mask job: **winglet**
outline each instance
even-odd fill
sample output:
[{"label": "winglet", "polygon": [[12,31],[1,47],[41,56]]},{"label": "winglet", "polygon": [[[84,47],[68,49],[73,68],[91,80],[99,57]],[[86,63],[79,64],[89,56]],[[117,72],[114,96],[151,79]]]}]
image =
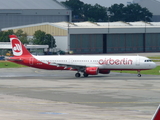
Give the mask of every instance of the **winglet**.
[{"label": "winglet", "polygon": [[160,105],[159,105],[152,119],[150,120],[160,120]]},{"label": "winglet", "polygon": [[17,57],[18,56],[24,56],[25,55],[32,56],[30,53],[21,42],[17,37],[16,35],[9,35],[11,44],[12,44],[12,47],[13,55]]}]

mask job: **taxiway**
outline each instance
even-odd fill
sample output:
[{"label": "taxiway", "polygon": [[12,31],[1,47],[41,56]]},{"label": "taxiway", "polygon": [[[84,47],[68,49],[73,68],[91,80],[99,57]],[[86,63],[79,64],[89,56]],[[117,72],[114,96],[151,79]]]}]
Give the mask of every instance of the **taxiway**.
[{"label": "taxiway", "polygon": [[0,69],[0,118],[6,120],[15,120],[19,119],[28,120],[117,120],[150,120],[152,117],[157,107],[160,103],[160,76],[144,75],[140,78],[135,74],[113,73],[106,75],[90,76],[87,78],[74,78],[75,71],[49,71],[31,68],[26,68],[10,68],[6,69],[4,68]]}]

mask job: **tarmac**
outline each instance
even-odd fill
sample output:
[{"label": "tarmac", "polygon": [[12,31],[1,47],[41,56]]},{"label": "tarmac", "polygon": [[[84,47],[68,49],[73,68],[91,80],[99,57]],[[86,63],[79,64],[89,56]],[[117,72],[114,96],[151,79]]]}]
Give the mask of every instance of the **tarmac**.
[{"label": "tarmac", "polygon": [[154,113],[160,103],[160,82],[159,80],[160,76],[147,75],[143,75],[139,78],[136,74],[132,74],[118,73],[111,72],[111,74],[105,75],[90,76],[87,78],[74,78],[75,71],[50,71],[31,68],[27,67],[28,68],[0,68],[0,118],[3,120],[150,120]]},{"label": "tarmac", "polygon": [[[111,74],[105,75],[100,74],[96,76],[90,76],[87,78],[75,78],[75,71],[51,71],[36,69],[27,67],[25,68],[1,68],[0,71],[0,119],[5,120],[151,120],[152,117],[157,108],[160,103],[160,75],[142,75],[142,77],[137,77],[137,75],[133,74],[117,73],[111,72]],[[127,54],[106,54],[109,55],[134,55],[151,56],[159,56],[160,53],[129,53]]]}]

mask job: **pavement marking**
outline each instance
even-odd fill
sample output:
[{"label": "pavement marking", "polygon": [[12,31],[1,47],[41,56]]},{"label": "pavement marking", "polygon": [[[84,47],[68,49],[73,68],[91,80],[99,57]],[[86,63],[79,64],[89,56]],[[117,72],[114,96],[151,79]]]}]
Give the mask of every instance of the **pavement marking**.
[{"label": "pavement marking", "polygon": [[16,90],[20,89],[29,88],[33,90],[90,90],[88,91],[95,90],[142,90],[146,91],[151,90],[160,91],[160,88],[154,89],[150,88],[146,89],[140,88],[39,88],[25,87],[11,87],[9,88],[0,88],[0,90],[11,89],[18,89]]},{"label": "pavement marking", "polygon": [[40,112],[40,114],[44,114],[55,115],[65,115],[69,113],[62,113],[50,112]]},{"label": "pavement marking", "polygon": [[64,103],[68,104],[66,103],[77,104],[151,104],[156,103],[157,104],[158,103],[159,105],[160,101],[154,102],[117,102],[119,101],[115,102],[60,102],[52,101],[48,102],[47,100],[47,102],[43,102],[31,101],[0,101],[0,103],[13,103],[17,104],[15,103],[29,104],[36,104],[34,103],[41,104],[50,104],[48,103],[52,104],[56,104],[54,103],[60,104],[64,104]]}]

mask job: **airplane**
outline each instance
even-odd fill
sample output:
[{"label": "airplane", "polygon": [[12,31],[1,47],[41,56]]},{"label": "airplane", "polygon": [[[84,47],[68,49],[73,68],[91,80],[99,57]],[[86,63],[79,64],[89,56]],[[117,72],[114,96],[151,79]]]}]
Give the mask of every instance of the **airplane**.
[{"label": "airplane", "polygon": [[160,120],[160,105],[159,105],[154,115],[151,120]]},{"label": "airplane", "polygon": [[36,56],[31,54],[25,47],[18,38],[17,36],[13,35],[9,35],[12,47],[13,57],[9,57],[7,60],[15,63],[25,65],[31,67],[42,69],[51,70],[68,70],[77,71],[77,72],[74,77],[80,77],[82,72],[84,77],[88,77],[90,75],[106,74],[109,74],[111,70],[126,70],[137,71],[138,73],[137,77],[141,77],[140,71],[144,70],[148,70],[152,69],[156,67],[156,64],[149,59],[149,58],[141,56],[109,56],[105,55],[101,56],[89,55],[54,55]]}]

